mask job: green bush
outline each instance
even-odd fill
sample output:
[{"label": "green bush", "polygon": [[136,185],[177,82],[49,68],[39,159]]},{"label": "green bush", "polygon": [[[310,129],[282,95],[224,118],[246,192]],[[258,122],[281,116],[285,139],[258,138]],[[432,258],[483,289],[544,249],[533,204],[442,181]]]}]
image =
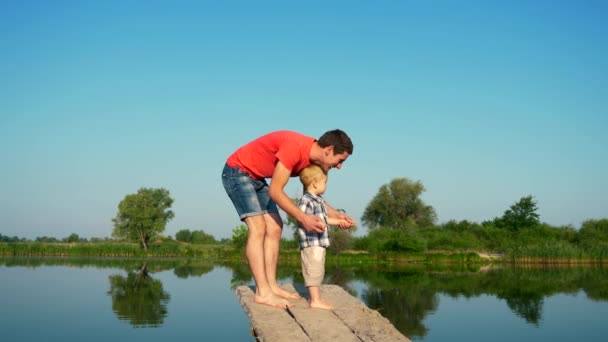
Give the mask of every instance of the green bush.
[{"label": "green bush", "polygon": [[513,241],[511,237],[511,233],[504,229],[496,227],[492,225],[485,225],[478,227],[474,228],[472,232],[478,239],[481,245],[480,249],[490,252],[503,253],[513,245]]},{"label": "green bush", "polygon": [[352,238],[353,240],[352,234],[348,231],[337,228],[331,228],[330,237],[331,243],[328,248],[328,252],[335,254],[337,254],[346,250],[352,248]]},{"label": "green bush", "polygon": [[176,233],[176,240],[189,243],[192,242],[192,233],[190,230],[186,229],[182,229]]},{"label": "green bush", "polygon": [[427,239],[427,248],[430,250],[447,250],[452,251],[475,250],[483,249],[482,244],[474,233],[469,231],[444,230],[438,229],[427,229],[420,232]]},{"label": "green bush", "polygon": [[239,225],[232,230],[232,245],[237,249],[241,249],[245,247],[247,240],[248,234],[248,230],[246,226],[244,225]]},{"label": "green bush", "polygon": [[415,231],[410,230],[398,229],[378,228],[369,233],[369,252],[418,252],[426,250],[426,241],[418,235]]},{"label": "green bush", "polygon": [[353,237],[352,239],[352,243],[353,249],[360,251],[369,251],[370,240],[369,235],[358,237]]},{"label": "green bush", "polygon": [[202,230],[198,230],[192,232],[191,240],[193,244],[213,244],[217,243],[216,239],[211,235],[207,233]]},{"label": "green bush", "polygon": [[282,238],[280,242],[280,250],[283,251],[291,250],[295,250],[299,249],[299,242],[296,240],[292,239],[288,239]]},{"label": "green bush", "polygon": [[578,240],[581,246],[588,248],[593,248],[597,247],[606,248],[608,245],[608,219],[602,219],[600,220],[588,220],[582,223],[580,230],[578,234]]}]

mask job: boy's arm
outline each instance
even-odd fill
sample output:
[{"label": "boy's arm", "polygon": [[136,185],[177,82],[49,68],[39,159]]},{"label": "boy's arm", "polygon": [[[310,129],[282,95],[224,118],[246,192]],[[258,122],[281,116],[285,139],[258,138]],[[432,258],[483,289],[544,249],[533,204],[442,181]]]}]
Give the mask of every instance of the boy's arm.
[{"label": "boy's arm", "polygon": [[[328,212],[328,223],[332,225],[337,225],[341,227],[339,228],[346,228],[351,227],[356,225],[356,223],[350,216],[343,212],[338,211],[332,207],[329,203],[325,202],[325,206]],[[344,220],[346,223],[345,225],[338,223],[332,223],[331,224],[330,219]]]},{"label": "boy's arm", "polygon": [[344,219],[334,218],[329,218],[328,216],[327,221],[328,225],[337,226],[338,226],[341,228],[348,228],[352,226],[348,221]]}]

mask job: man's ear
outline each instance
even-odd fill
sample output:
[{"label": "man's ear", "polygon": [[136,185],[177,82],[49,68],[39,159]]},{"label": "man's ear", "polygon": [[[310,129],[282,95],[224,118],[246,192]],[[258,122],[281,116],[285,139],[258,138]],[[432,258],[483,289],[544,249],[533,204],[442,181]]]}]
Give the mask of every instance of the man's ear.
[{"label": "man's ear", "polygon": [[334,145],[329,145],[331,146],[328,146],[324,148],[323,149],[326,156],[329,156],[331,152],[332,156],[333,155],[334,147]]}]

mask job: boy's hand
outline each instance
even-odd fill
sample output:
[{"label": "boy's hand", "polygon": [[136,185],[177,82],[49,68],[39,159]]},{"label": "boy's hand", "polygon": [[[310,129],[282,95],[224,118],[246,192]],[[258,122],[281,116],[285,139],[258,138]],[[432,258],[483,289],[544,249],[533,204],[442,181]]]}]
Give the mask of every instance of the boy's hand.
[{"label": "boy's hand", "polygon": [[355,226],[356,224],[353,220],[349,221],[345,219],[341,219],[340,221],[339,228],[342,229],[347,229]]}]

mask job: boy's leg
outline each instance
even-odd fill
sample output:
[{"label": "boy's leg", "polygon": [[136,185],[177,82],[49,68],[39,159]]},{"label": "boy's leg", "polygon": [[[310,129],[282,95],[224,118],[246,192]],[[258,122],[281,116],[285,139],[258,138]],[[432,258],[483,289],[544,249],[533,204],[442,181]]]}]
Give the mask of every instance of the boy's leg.
[{"label": "boy's leg", "polygon": [[316,303],[320,301],[321,299],[320,291],[320,287],[318,286],[307,286],[308,289],[310,297],[310,303],[316,302],[314,303]]},{"label": "boy's leg", "polygon": [[301,253],[302,261],[302,269],[306,287],[307,287],[310,295],[310,307],[330,310],[334,308],[328,303],[322,300],[320,292],[320,288],[324,275],[325,247],[312,246],[303,249]]},{"label": "boy's leg", "polygon": [[313,308],[317,308],[321,309],[332,310],[334,307],[330,304],[326,302],[321,298],[320,287],[318,286],[309,286],[308,288],[310,296],[310,307]]}]

